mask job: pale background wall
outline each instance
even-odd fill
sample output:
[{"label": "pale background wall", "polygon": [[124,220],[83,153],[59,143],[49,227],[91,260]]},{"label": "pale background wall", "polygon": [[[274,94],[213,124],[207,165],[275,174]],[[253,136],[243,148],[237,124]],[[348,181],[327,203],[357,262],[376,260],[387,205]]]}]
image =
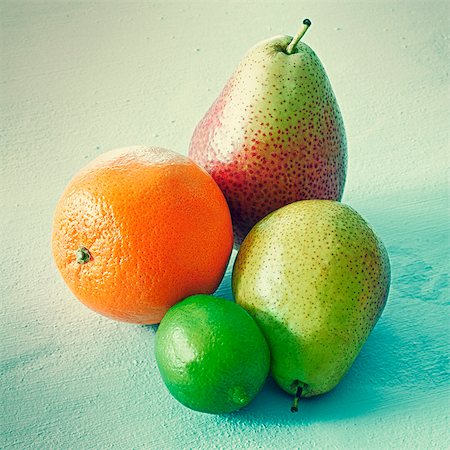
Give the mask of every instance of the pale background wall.
[{"label": "pale background wall", "polygon": [[[448,238],[449,2],[160,2],[0,2],[0,10],[1,229],[3,262],[0,266],[1,310],[0,448],[8,448],[358,448],[444,448],[449,439],[448,312]],[[354,206],[374,225],[388,247],[393,267],[393,283],[388,307],[352,369],[336,390],[323,397],[303,402],[297,416],[289,413],[289,398],[270,381],[256,401],[242,412],[226,416],[202,415],[185,409],[168,395],[155,368],[152,329],[111,322],[92,313],[74,300],[53,266],[49,244],[52,214],[59,195],[72,175],[96,155],[109,149],[134,144],[161,145],[186,154],[192,130],[249,47],[272,34],[294,34],[304,16],[314,21],[304,40],[316,50],[328,73],[343,112],[349,143],[349,172],[344,200]],[[229,272],[218,294],[231,298]]]}]

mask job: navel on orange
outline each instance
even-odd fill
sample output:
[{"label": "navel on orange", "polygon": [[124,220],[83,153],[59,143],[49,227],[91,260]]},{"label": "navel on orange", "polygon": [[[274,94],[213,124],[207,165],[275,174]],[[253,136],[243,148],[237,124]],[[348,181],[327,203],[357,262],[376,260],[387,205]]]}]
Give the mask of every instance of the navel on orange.
[{"label": "navel on orange", "polygon": [[193,294],[214,292],[222,279],[232,248],[233,237],[229,209],[222,193],[210,175],[186,157],[164,149],[147,147],[132,147],[108,152],[94,160],[71,180],[58,203],[53,224],[52,245],[55,262],[65,281],[78,299],[90,308],[113,319],[142,324],[159,323],[166,311],[177,302]]}]

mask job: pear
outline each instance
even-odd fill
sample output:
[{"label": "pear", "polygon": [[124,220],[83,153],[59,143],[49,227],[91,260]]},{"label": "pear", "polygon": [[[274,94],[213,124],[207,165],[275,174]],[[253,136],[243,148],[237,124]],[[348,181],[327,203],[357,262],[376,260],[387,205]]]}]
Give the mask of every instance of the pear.
[{"label": "pear", "polygon": [[262,330],[269,344],[272,361],[272,375],[282,389],[296,395],[294,409],[299,396],[308,397],[328,392],[336,386],[351,366],[381,314],[385,305],[390,285],[390,267],[388,255],[384,245],[364,219],[352,208],[339,202],[324,200],[308,200],[292,203],[272,213],[258,223],[246,237],[239,251],[232,273],[232,287],[235,300],[252,315]]},{"label": "pear", "polygon": [[306,19],[302,28],[295,38],[283,35],[263,41],[251,49],[243,59],[216,100],[196,127],[190,143],[189,156],[210,173],[224,193],[229,205],[233,221],[236,248],[255,224],[269,213],[287,204],[303,199],[321,199],[340,200],[344,189],[347,163],[347,150],[346,137],[341,113],[331,86],[322,64],[312,49],[300,40],[311,22]]}]

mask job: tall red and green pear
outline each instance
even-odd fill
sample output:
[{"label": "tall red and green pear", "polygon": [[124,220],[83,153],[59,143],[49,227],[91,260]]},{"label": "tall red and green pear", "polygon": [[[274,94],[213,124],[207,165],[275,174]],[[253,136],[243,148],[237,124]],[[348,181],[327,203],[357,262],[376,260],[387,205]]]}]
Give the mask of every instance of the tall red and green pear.
[{"label": "tall red and green pear", "polygon": [[341,200],[346,177],[347,159],[347,144],[342,116],[328,77],[319,59],[313,50],[300,40],[311,23],[307,18],[296,37],[280,35],[261,42],[249,50],[216,100],[196,127],[190,145],[189,156],[209,172],[222,190],[229,204],[234,225],[235,245],[239,246],[246,235],[255,224],[269,213],[285,205],[299,200],[312,199]]}]

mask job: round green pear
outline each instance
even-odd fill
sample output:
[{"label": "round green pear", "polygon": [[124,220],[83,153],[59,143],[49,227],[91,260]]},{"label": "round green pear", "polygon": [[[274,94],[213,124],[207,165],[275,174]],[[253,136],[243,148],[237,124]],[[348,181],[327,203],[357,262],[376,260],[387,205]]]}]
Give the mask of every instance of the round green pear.
[{"label": "round green pear", "polygon": [[386,248],[367,222],[352,208],[339,202],[327,200],[307,200],[290,204],[270,214],[255,225],[243,242],[233,268],[232,287],[236,301],[252,315],[262,330],[268,342],[271,354],[272,375],[281,388],[295,395],[293,411],[297,409],[298,398],[326,393],[336,386],[349,369],[384,309],[390,285],[390,265]]}]

